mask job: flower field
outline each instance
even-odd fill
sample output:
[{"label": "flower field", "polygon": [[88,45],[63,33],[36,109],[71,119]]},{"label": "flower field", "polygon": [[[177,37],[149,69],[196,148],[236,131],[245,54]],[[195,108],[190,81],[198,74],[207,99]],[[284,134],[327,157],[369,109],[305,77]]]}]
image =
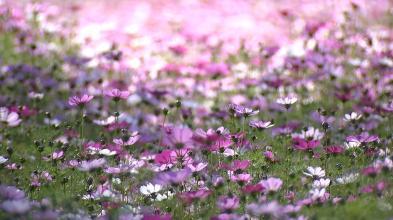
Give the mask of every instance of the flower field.
[{"label": "flower field", "polygon": [[388,0],[368,1],[283,0],[279,1],[235,0],[152,0],[20,1],[0,0],[0,219],[84,219],[158,220],[181,219],[249,220],[258,219],[393,219],[393,2]]}]

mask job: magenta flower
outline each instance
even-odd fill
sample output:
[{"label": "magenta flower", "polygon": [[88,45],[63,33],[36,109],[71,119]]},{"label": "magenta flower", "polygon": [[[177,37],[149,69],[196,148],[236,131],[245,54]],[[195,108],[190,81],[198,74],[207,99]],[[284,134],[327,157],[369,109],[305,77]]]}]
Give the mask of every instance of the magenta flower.
[{"label": "magenta flower", "polygon": [[260,184],[249,184],[251,185],[247,185],[243,187],[241,188],[243,189],[241,189],[243,193],[258,193],[262,192],[265,188]]},{"label": "magenta flower", "polygon": [[115,88],[113,89],[112,89],[104,91],[104,94],[105,96],[113,98],[115,101],[119,101],[121,99],[126,99],[130,96],[130,92],[128,91],[122,91],[116,88]]},{"label": "magenta flower", "polygon": [[69,98],[68,103],[71,106],[82,106],[90,102],[90,101],[95,97],[87,94],[85,94],[81,96],[74,96]]},{"label": "magenta flower", "polygon": [[203,189],[199,189],[199,190],[187,192],[181,193],[179,196],[184,202],[189,204],[193,202],[198,200],[202,200],[208,197],[212,192],[211,190]]},{"label": "magenta flower", "polygon": [[369,166],[370,167],[366,167],[361,170],[361,173],[364,175],[374,177],[381,172],[381,169],[379,167]]},{"label": "magenta flower", "polygon": [[315,148],[320,145],[320,141],[318,140],[308,140],[296,137],[292,139],[293,143],[293,147],[297,150],[304,151],[311,150]]},{"label": "magenta flower", "polygon": [[263,180],[258,184],[260,184],[264,187],[266,192],[274,192],[278,191],[281,187],[283,183],[281,179],[273,177],[269,177],[267,180]]},{"label": "magenta flower", "polygon": [[227,169],[231,171],[239,171],[247,169],[247,168],[250,164],[250,161],[248,160],[235,160],[231,165],[223,164],[222,167]]},{"label": "magenta flower", "polygon": [[226,212],[233,210],[239,207],[239,201],[240,201],[238,197],[234,196],[220,196],[217,201],[217,205],[220,210]]},{"label": "magenta flower", "polygon": [[266,159],[271,162],[277,162],[278,160],[272,151],[265,151],[263,154]]},{"label": "magenta flower", "polygon": [[337,155],[343,153],[345,149],[343,147],[339,146],[329,146],[325,148],[326,153],[329,154]]}]

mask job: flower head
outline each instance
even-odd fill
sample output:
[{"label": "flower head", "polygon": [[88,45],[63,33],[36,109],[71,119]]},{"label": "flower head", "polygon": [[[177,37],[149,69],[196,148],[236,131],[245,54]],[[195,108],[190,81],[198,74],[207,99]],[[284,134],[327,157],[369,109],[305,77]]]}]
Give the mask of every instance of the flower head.
[{"label": "flower head", "polygon": [[289,109],[289,108],[292,104],[296,103],[298,99],[297,98],[296,96],[287,96],[285,97],[281,97],[276,100],[277,103],[283,105],[288,109]]},{"label": "flower head", "polygon": [[140,192],[144,195],[151,195],[156,193],[162,190],[163,187],[161,186],[162,185],[149,183],[140,187]]},{"label": "flower head", "polygon": [[121,99],[126,99],[130,96],[130,92],[128,91],[122,91],[116,88],[112,89],[111,89],[104,91],[104,94],[105,96],[113,98],[115,101],[119,101]]},{"label": "flower head", "polygon": [[81,96],[74,96],[69,98],[68,103],[69,105],[74,107],[75,106],[82,106],[90,102],[90,101],[95,97],[87,94],[85,94]]},{"label": "flower head", "polygon": [[272,122],[268,121],[264,122],[266,121],[250,121],[249,126],[255,128],[262,130],[268,128],[272,127],[275,125]]},{"label": "flower head", "polygon": [[344,117],[344,121],[349,121],[347,122],[351,121],[355,121],[359,120],[362,116],[362,115],[355,112],[353,112],[349,114],[345,114]]},{"label": "flower head", "polygon": [[10,127],[14,127],[20,124],[21,120],[16,112],[12,112],[8,110],[9,109],[5,107],[1,107],[0,110],[0,122],[2,122],[6,124]]},{"label": "flower head", "polygon": [[306,172],[303,172],[304,175],[311,177],[315,179],[321,178],[325,176],[325,170],[324,170],[320,167],[308,167]]}]

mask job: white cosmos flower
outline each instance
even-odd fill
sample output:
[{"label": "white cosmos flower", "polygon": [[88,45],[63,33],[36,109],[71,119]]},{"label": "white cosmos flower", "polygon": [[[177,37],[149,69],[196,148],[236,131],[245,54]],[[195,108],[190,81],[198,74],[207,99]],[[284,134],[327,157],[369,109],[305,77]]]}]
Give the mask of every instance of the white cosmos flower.
[{"label": "white cosmos flower", "polygon": [[293,134],[292,137],[298,137],[303,139],[312,140],[320,140],[324,137],[324,133],[319,131],[319,130],[313,127],[308,127],[307,130],[304,131],[304,130],[299,134],[300,133]]},{"label": "white cosmos flower", "polygon": [[147,185],[144,185],[140,187],[140,192],[144,195],[150,195],[158,192],[161,191],[162,187],[161,185],[157,184],[148,183]]},{"label": "white cosmos flower", "polygon": [[327,189],[323,188],[321,189],[312,189],[309,193],[310,197],[312,200],[316,200],[318,199],[323,198],[324,194],[325,196],[326,190]]},{"label": "white cosmos flower", "polygon": [[330,184],[330,179],[326,178],[327,179],[320,178],[322,179],[316,180],[315,179],[312,185],[312,189],[313,187],[314,189],[317,188],[319,189],[328,187]]},{"label": "white cosmos flower", "polygon": [[361,144],[362,143],[356,140],[352,140],[354,141],[345,142],[345,144],[344,144],[346,149],[348,150],[349,149],[356,148],[360,146]]},{"label": "white cosmos flower", "polygon": [[8,159],[2,156],[0,156],[0,164],[3,164],[8,161]]},{"label": "white cosmos flower", "polygon": [[324,170],[320,167],[308,167],[306,172],[303,172],[304,175],[314,178],[321,178],[325,176],[325,170]]},{"label": "white cosmos flower", "polygon": [[173,193],[169,191],[168,192],[162,193],[157,194],[156,198],[153,200],[158,201],[162,201],[167,199],[173,197],[174,193]]},{"label": "white cosmos flower", "polygon": [[344,121],[354,121],[359,120],[362,116],[362,115],[356,112],[353,112],[349,114],[345,114],[344,117]]},{"label": "white cosmos flower", "polygon": [[21,120],[16,112],[12,112],[8,110],[9,109],[5,107],[1,107],[0,110],[0,122],[2,122],[8,124],[8,126],[13,127],[14,127],[20,124]]},{"label": "white cosmos flower", "polygon": [[29,98],[34,99],[41,99],[45,96],[43,95],[45,94],[41,93],[30,92],[28,95]]},{"label": "white cosmos flower", "polygon": [[293,96],[287,96],[285,97],[281,97],[276,100],[277,103],[283,105],[291,105],[297,102],[298,98],[297,100],[297,97]]},{"label": "white cosmos flower", "polygon": [[336,179],[336,182],[340,184],[346,184],[354,182],[358,177],[359,175],[359,173],[351,173],[344,175]]},{"label": "white cosmos flower", "polygon": [[117,154],[117,152],[116,151],[112,151],[108,149],[103,149],[99,151],[99,154],[106,156],[112,156]]},{"label": "white cosmos flower", "polygon": [[237,154],[235,150],[228,148],[226,148],[223,153],[224,156],[226,157],[233,156]]},{"label": "white cosmos flower", "polygon": [[112,116],[111,116],[107,118],[102,120],[93,120],[94,123],[101,126],[105,126],[113,123],[114,121],[115,123],[116,117]]}]

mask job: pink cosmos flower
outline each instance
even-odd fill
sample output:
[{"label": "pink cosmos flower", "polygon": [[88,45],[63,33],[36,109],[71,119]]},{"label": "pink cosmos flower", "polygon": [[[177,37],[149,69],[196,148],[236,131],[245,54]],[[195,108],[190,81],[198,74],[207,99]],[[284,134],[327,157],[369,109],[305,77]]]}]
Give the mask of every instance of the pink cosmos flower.
[{"label": "pink cosmos flower", "polygon": [[193,139],[192,141],[193,134],[192,130],[187,127],[168,127],[163,129],[165,129],[165,131],[162,143],[165,146],[176,148],[189,147],[187,148],[193,147]]},{"label": "pink cosmos flower", "polygon": [[246,173],[237,174],[237,175],[235,174],[231,171],[228,172],[231,174],[230,177],[231,181],[238,182],[240,184],[248,183],[252,180],[252,176],[250,174]]},{"label": "pink cosmos flower", "polygon": [[56,151],[52,153],[51,157],[53,160],[57,160],[62,158],[64,156],[64,152],[61,150],[57,151]]},{"label": "pink cosmos flower", "polygon": [[139,136],[138,132],[134,132],[128,139],[129,140],[124,141],[123,139],[119,138],[112,139],[114,143],[119,145],[122,146],[130,146],[134,144],[140,139],[140,134]]},{"label": "pink cosmos flower", "polygon": [[283,183],[281,179],[273,177],[269,177],[268,179],[260,181],[259,185],[260,184],[264,187],[266,192],[274,192],[278,191],[281,187]]},{"label": "pink cosmos flower", "polygon": [[250,184],[252,185],[247,185],[243,187],[241,188],[243,189],[241,189],[243,193],[258,193],[262,192],[265,188],[260,184]]},{"label": "pink cosmos flower", "polygon": [[90,101],[95,97],[87,94],[85,94],[81,96],[74,96],[69,98],[68,103],[71,106],[82,106],[90,102]]},{"label": "pink cosmos flower", "polygon": [[182,193],[179,195],[180,199],[181,199],[185,202],[189,204],[197,200],[202,200],[208,197],[212,192],[211,190],[203,189],[199,189],[199,190],[187,192]]},{"label": "pink cosmos flower", "polygon": [[277,162],[278,160],[272,151],[265,151],[263,154],[268,161],[273,162]]},{"label": "pink cosmos flower", "polygon": [[228,197],[230,196],[220,196],[217,201],[217,205],[220,210],[223,211],[228,211],[233,210],[239,207],[239,205],[240,199],[238,197],[234,196]]},{"label": "pink cosmos flower", "polygon": [[113,98],[115,101],[119,101],[121,99],[126,99],[130,96],[130,92],[128,91],[122,91],[116,88],[112,89],[111,89],[104,91],[104,94],[105,96]]},{"label": "pink cosmos flower", "polygon": [[340,146],[329,146],[325,148],[326,153],[336,155],[340,154],[344,152],[344,148]]}]

